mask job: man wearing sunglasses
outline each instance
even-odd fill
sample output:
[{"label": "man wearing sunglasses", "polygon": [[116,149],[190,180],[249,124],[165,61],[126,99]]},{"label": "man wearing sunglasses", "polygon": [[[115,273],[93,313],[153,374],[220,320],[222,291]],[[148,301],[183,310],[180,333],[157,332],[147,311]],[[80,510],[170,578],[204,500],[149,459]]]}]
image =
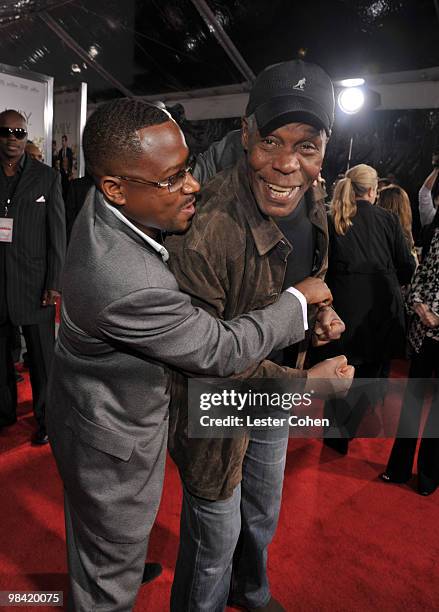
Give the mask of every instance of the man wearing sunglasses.
[{"label": "man wearing sunglasses", "polygon": [[[223,322],[192,306],[189,296],[182,294],[167,264],[169,255],[162,241],[162,232],[183,232],[188,229],[195,212],[195,196],[200,184],[193,178],[187,148],[182,132],[166,112],[138,100],[119,99],[99,107],[88,120],[82,139],[87,168],[95,182],[73,228],[64,272],[62,315],[49,386],[48,415],[49,437],[65,489],[66,530],[71,590],[70,609],[76,612],[131,610],[141,581],[149,537],[161,495],[167,439],[170,388],[176,367],[197,374],[226,376],[246,368],[253,360],[262,358],[273,349],[304,337],[302,306],[294,291],[282,294],[276,304],[233,321]],[[304,288],[310,302],[331,298],[324,282],[315,279]]]},{"label": "man wearing sunglasses", "polygon": [[25,152],[28,134],[26,120],[17,111],[9,110],[0,113],[0,350],[0,427],[11,425],[16,421],[17,394],[9,342],[12,326],[21,326],[27,347],[34,414],[38,424],[38,429],[32,440],[33,444],[42,445],[48,442],[45,425],[46,383],[53,351],[55,328],[55,305],[60,289],[60,279],[65,255],[65,225],[64,206],[61,194],[59,176],[55,171]]}]

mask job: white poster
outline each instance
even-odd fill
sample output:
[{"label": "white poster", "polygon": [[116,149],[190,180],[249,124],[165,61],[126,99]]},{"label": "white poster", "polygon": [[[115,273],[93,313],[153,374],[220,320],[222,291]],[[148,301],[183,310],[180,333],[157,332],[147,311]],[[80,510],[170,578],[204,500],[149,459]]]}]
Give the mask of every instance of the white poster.
[{"label": "white poster", "polygon": [[26,118],[28,125],[28,139],[32,141],[41,149],[45,163],[51,165],[52,149],[51,143],[53,106],[53,77],[27,71],[0,63],[0,107],[2,111],[8,109],[16,110]]},{"label": "white poster", "polygon": [[82,83],[78,88],[56,90],[54,96],[54,108],[52,165],[57,168],[63,173],[68,173],[69,180],[83,176],[85,170],[81,144],[82,134],[86,119],[87,105],[87,83]]}]

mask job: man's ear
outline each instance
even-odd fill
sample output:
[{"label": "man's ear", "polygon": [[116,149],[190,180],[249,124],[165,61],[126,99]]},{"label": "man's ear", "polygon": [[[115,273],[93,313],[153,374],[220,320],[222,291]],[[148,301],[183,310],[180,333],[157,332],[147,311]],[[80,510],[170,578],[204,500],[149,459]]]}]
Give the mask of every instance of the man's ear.
[{"label": "man's ear", "polygon": [[249,133],[249,129],[248,122],[246,117],[242,117],[241,124],[241,139],[244,150],[248,151]]},{"label": "man's ear", "polygon": [[119,206],[124,206],[126,203],[126,195],[121,180],[115,177],[109,176],[104,176],[99,178],[98,186],[108,201],[115,204]]}]

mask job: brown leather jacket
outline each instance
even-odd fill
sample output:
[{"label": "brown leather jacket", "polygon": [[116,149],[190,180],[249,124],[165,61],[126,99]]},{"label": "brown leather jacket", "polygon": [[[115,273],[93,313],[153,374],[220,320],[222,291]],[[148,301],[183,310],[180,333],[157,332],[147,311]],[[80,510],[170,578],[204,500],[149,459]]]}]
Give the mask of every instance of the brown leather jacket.
[{"label": "brown leather jacket", "polygon": [[[292,247],[274,221],[261,213],[251,192],[247,176],[247,160],[243,157],[235,167],[219,173],[204,187],[191,228],[185,235],[168,237],[166,245],[170,252],[169,264],[182,290],[190,295],[194,304],[203,308],[215,316],[227,320],[273,303],[281,293],[288,255]],[[171,394],[169,448],[171,455],[178,467],[184,484],[193,495],[215,500],[229,498],[242,477],[242,463],[248,444],[248,438],[230,439],[194,439],[187,436],[187,379],[176,373]],[[312,275],[323,278],[327,268],[328,233],[324,201],[317,198],[312,188],[306,195],[310,220],[316,228],[316,247]],[[283,378],[307,376],[302,369],[310,332],[300,345],[296,368],[281,366],[267,359],[238,376],[244,378]],[[308,312],[309,326],[311,330],[315,313],[311,307]]]}]

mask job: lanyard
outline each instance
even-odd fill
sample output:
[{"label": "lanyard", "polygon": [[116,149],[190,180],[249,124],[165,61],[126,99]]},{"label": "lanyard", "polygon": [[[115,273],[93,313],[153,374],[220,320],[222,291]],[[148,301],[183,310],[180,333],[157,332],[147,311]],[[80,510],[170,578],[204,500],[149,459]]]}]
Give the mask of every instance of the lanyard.
[{"label": "lanyard", "polygon": [[18,176],[18,177],[14,175],[15,180],[11,182],[12,186],[12,190],[9,184],[7,190],[8,194],[6,200],[4,204],[4,217],[8,216],[9,209],[12,203],[12,200],[16,192],[19,183],[21,178],[21,172]]}]

